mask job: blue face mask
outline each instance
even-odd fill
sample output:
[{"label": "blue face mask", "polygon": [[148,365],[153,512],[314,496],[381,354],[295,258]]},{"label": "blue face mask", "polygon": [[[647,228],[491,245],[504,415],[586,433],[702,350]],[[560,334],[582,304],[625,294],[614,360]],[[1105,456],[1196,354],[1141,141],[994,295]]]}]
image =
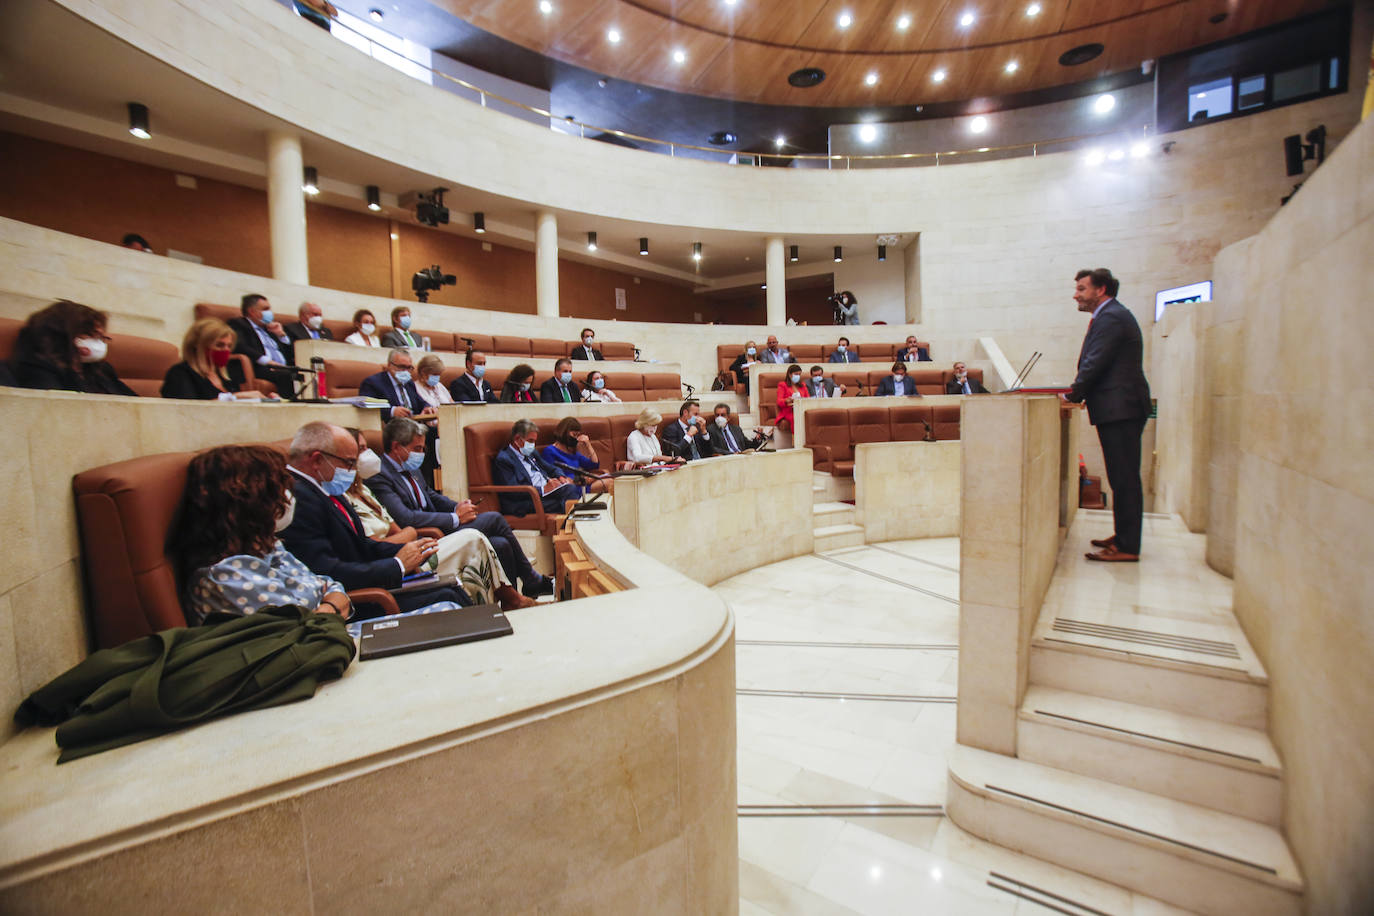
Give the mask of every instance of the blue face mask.
[{"label": "blue face mask", "polygon": [[269,308],[261,311],[260,318],[261,323],[265,326],[272,323],[274,320],[274,315],[272,310]]},{"label": "blue face mask", "polygon": [[395,379],[399,384],[404,385],[411,381],[411,373],[407,370],[402,370],[395,373]]},{"label": "blue face mask", "polygon": [[526,441],[521,448],[521,451],[524,456],[528,457],[533,455],[535,451],[535,443],[528,441]]},{"label": "blue face mask", "polygon": [[793,385],[799,384],[802,376],[798,373],[793,373],[790,378]]},{"label": "blue face mask", "polygon": [[352,485],[356,476],[356,471],[335,467],[332,479],[320,483],[325,493],[333,497],[342,497]]},{"label": "blue face mask", "polygon": [[521,392],[526,392],[530,390],[531,386],[531,382],[523,382],[520,386]]},{"label": "blue face mask", "polygon": [[846,352],[847,348],[847,344],[840,344],[837,346],[837,350],[842,353]]},{"label": "blue face mask", "polygon": [[429,387],[436,388],[440,385],[441,378],[439,375],[429,375],[426,380]]},{"label": "blue face mask", "polygon": [[756,348],[751,346],[746,349],[747,355],[752,356],[756,355]]},{"label": "blue face mask", "polygon": [[421,452],[409,452],[402,466],[407,470],[412,472],[418,470],[424,462],[424,454]]},{"label": "blue face mask", "polygon": [[399,326],[403,329],[409,330],[411,324],[411,317],[408,315],[403,315],[398,320]]},{"label": "blue face mask", "polygon": [[593,388],[597,390],[601,390],[605,387],[605,383],[604,379],[600,378],[593,379]]},{"label": "blue face mask", "polygon": [[560,374],[560,378],[561,382],[565,385],[571,382],[572,378],[572,373],[569,371],[565,371]]},{"label": "blue face mask", "polygon": [[471,369],[473,377],[480,379],[484,376],[486,367],[483,365],[476,365]]}]

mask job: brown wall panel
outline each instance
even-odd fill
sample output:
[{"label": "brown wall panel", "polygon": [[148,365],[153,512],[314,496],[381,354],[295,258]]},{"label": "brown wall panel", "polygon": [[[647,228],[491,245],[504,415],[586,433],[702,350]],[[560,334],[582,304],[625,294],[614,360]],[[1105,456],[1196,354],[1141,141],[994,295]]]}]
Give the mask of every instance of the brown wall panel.
[{"label": "brown wall panel", "polygon": [[388,219],[307,202],[307,236],[309,276],[313,285],[371,295],[391,297],[391,256]]},{"label": "brown wall panel", "polygon": [[455,275],[457,283],[430,294],[430,303],[529,314],[536,313],[534,266],[534,253],[492,243],[491,251],[483,251],[481,240],[472,239],[418,225],[398,223],[402,299],[415,299],[410,291],[411,278],[416,271],[437,264],[446,273]]}]

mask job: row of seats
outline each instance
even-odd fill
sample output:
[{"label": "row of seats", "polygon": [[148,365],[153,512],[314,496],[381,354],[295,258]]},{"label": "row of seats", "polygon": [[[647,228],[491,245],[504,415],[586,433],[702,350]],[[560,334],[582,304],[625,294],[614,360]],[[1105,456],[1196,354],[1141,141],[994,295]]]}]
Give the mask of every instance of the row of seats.
[{"label": "row of seats", "polygon": [[[841,397],[873,396],[883,378],[891,376],[890,370],[854,371],[838,370],[831,373],[827,365],[827,377],[847,388]],[[777,414],[778,386],[784,379],[785,367],[770,367],[767,371],[756,370],[760,387],[759,406],[760,422],[771,423]],[[942,395],[946,393],[946,384],[955,377],[952,369],[910,369],[907,374],[915,383],[917,392],[922,395]],[[981,383],[983,379],[983,369],[974,368],[968,370],[968,377]],[[809,366],[803,369],[803,378],[809,378]]]},{"label": "row of seats", "polygon": [[930,405],[908,402],[890,407],[861,407],[810,409],[805,413],[804,446],[813,451],[813,467],[837,477],[852,477],[854,473],[854,447],[860,443],[874,442],[959,440],[960,434],[960,404]]},{"label": "row of seats", "polygon": [[[432,351],[464,353],[468,347],[466,339],[473,339],[473,349],[492,355],[539,359],[555,359],[568,356],[582,345],[580,340],[570,341],[503,335],[494,335],[431,330],[412,328],[411,333],[418,339],[429,337]],[[596,349],[601,350],[604,360],[635,360],[635,348],[633,343],[597,340]],[[195,306],[196,318],[213,317],[224,320],[241,316],[239,307],[201,303]],[[354,331],[351,322],[326,319],[323,323],[332,333],[336,341],[341,342]],[[379,323],[376,333],[379,338],[392,329]],[[285,324],[295,320],[292,316],[282,315],[279,319]]]},{"label": "row of seats", "polygon": [[[679,373],[666,373],[605,372],[606,386],[624,401],[675,399],[682,397],[682,387]],[[379,356],[377,362],[326,360],[325,365],[328,392],[330,397],[351,397],[357,395],[363,380],[381,370],[383,359]],[[499,396],[502,388],[511,370],[489,366],[483,378]],[[441,384],[447,387],[465,372],[465,366],[461,364],[455,366],[446,364],[441,376]],[[552,367],[536,368],[532,388],[533,395],[538,401],[540,385],[553,377]],[[580,385],[585,384],[585,374],[574,371],[574,380]]]},{"label": "row of seats", "polygon": [[[794,362],[806,368],[814,364],[825,363],[836,347],[832,342],[827,344],[805,344],[785,345],[792,355]],[[851,344],[853,351],[857,353],[863,362],[893,362],[897,352],[905,347],[905,341],[896,343],[873,343]],[[726,371],[744,351],[743,346],[736,344],[718,345],[718,372]],[[929,350],[930,346],[929,342],[918,342],[918,346]]]}]

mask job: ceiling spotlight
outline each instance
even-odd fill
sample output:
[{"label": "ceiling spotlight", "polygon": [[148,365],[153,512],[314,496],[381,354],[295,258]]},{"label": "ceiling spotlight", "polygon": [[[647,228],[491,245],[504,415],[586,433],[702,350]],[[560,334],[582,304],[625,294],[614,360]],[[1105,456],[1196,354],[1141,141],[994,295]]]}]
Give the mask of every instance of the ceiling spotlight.
[{"label": "ceiling spotlight", "polygon": [[692,257],[694,261],[700,261],[702,258],[702,243],[698,241],[693,243],[693,250]]},{"label": "ceiling spotlight", "polygon": [[863,124],[859,130],[859,137],[862,142],[867,143],[871,143],[876,139],[877,133],[876,127],[872,124]]},{"label": "ceiling spotlight", "polygon": [[1107,159],[1111,161],[1121,161],[1125,156],[1125,151],[1120,148],[1115,148],[1109,152]]},{"label": "ceiling spotlight", "polygon": [[597,244],[597,234],[594,230],[587,233],[587,247],[589,251],[596,251],[598,247]]},{"label": "ceiling spotlight", "polygon": [[885,245],[878,245],[878,260],[883,263],[886,260],[887,246]]},{"label": "ceiling spotlight", "polygon": [[151,135],[149,127],[149,116],[147,106],[141,103],[129,102],[128,106],[129,118],[129,132],[134,136],[140,139],[150,139]]},{"label": "ceiling spotlight", "polygon": [[838,26],[842,29],[846,29],[853,23],[853,16],[847,11],[840,13],[837,19]]},{"label": "ceiling spotlight", "polygon": [[685,51],[679,48],[674,50],[672,56],[673,61],[678,64],[683,64],[687,60]]},{"label": "ceiling spotlight", "polygon": [[613,44],[619,43],[621,39],[621,33],[616,29],[613,28],[607,31],[607,40]]},{"label": "ceiling spotlight", "polygon": [[475,234],[483,234],[486,232],[485,223],[485,216],[483,212],[475,212],[473,216]]},{"label": "ceiling spotlight", "polygon": [[371,20],[376,23],[381,23],[384,18],[384,12],[380,9],[375,7],[368,10],[368,15]]},{"label": "ceiling spotlight", "polygon": [[1085,162],[1089,165],[1094,166],[1099,165],[1104,162],[1106,157],[1104,152],[1099,148],[1094,148],[1089,150],[1085,157]]},{"label": "ceiling spotlight", "polygon": [[786,138],[782,135],[778,135],[774,140],[775,148],[779,149],[783,148],[786,144]]},{"label": "ceiling spotlight", "polygon": [[540,0],[538,7],[541,13],[545,15],[550,15],[553,11],[553,5],[551,0]]},{"label": "ceiling spotlight", "polygon": [[1100,96],[1096,99],[1093,106],[1096,113],[1100,115],[1108,114],[1116,105],[1116,100],[1113,94],[1108,93]]},{"label": "ceiling spotlight", "polygon": [[907,30],[910,26],[912,21],[910,15],[901,15],[896,22],[896,28],[901,31]]},{"label": "ceiling spotlight", "polygon": [[1133,158],[1143,158],[1148,155],[1150,148],[1149,144],[1144,141],[1138,141],[1131,145],[1130,154]]},{"label": "ceiling spotlight", "polygon": [[646,257],[649,253],[648,242],[648,237],[640,237],[639,242],[639,254]]},{"label": "ceiling spotlight", "polygon": [[834,253],[833,258],[834,262],[842,262],[842,246],[834,246]]},{"label": "ceiling spotlight", "polygon": [[988,123],[986,118],[982,116],[976,116],[970,123],[969,127],[972,133],[982,133],[987,129]]},{"label": "ceiling spotlight", "polygon": [[876,85],[878,81],[878,74],[872,71],[865,75],[864,81],[865,85],[870,86],[870,87]]},{"label": "ceiling spotlight", "polygon": [[932,81],[938,83],[943,82],[947,76],[947,71],[943,69],[937,69],[932,75]]},{"label": "ceiling spotlight", "polygon": [[381,211],[379,186],[374,185],[370,185],[366,187],[366,196],[368,210],[374,211]]},{"label": "ceiling spotlight", "polygon": [[959,20],[959,25],[964,28],[967,28],[972,26],[976,20],[976,15],[971,11],[963,13]]},{"label": "ceiling spotlight", "polygon": [[737,0],[724,0],[725,6],[733,7],[737,4]]},{"label": "ceiling spotlight", "polygon": [[319,193],[317,169],[311,166],[304,167],[304,177],[302,189],[306,194],[315,195]]},{"label": "ceiling spotlight", "polygon": [[789,252],[789,261],[796,262],[799,260],[799,245],[791,245]]},{"label": "ceiling spotlight", "polygon": [[1027,6],[1025,14],[1026,16],[1031,17],[1037,16],[1042,10],[1041,4],[1037,2],[1032,2]]},{"label": "ceiling spotlight", "polygon": [[1015,60],[1010,60],[1004,67],[1004,71],[1009,74],[1016,72],[1019,68],[1019,62]]}]

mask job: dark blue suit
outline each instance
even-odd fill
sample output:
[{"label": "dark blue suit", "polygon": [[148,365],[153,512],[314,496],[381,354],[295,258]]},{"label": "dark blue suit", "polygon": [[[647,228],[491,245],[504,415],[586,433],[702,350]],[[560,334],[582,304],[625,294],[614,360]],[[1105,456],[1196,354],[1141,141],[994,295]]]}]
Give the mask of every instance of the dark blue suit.
[{"label": "dark blue suit", "polygon": [[498,397],[492,386],[483,379],[478,379],[475,385],[466,373],[453,381],[448,388],[454,400],[460,402],[477,402],[498,403]]},{"label": "dark blue suit", "polygon": [[[875,396],[891,396],[897,394],[894,376],[889,373],[880,381],[875,392]],[[914,380],[907,376],[903,376],[903,390],[900,394],[919,397],[921,396],[917,390]]]},{"label": "dark blue suit", "polygon": [[395,407],[405,407],[418,414],[428,405],[420,398],[412,380],[401,387],[404,395],[398,393],[393,379],[387,371],[381,371],[364,379],[359,388],[359,395],[385,399],[392,406],[384,411],[385,419],[390,420]]},{"label": "dark blue suit", "polygon": [[850,349],[842,353],[837,350],[831,352],[828,358],[829,363],[852,363],[861,361],[857,351]]},{"label": "dark blue suit", "polygon": [[[535,486],[522,458],[508,445],[493,458],[493,477],[496,484],[502,486]],[[506,515],[521,516],[532,514],[535,510],[530,495],[519,493],[500,493],[501,512]],[[545,512],[563,512],[566,499],[572,498],[578,495],[577,487],[570,485],[565,485],[541,497]],[[556,469],[543,460],[537,452],[528,457],[549,480],[560,476]]]},{"label": "dark blue suit", "polygon": [[[670,422],[662,431],[661,438],[663,443],[672,448],[672,454],[688,460],[693,460],[691,447],[693,443],[689,441],[679,421]],[[697,449],[696,458],[710,457],[713,453],[705,422],[698,422],[698,432],[694,439]]]}]

